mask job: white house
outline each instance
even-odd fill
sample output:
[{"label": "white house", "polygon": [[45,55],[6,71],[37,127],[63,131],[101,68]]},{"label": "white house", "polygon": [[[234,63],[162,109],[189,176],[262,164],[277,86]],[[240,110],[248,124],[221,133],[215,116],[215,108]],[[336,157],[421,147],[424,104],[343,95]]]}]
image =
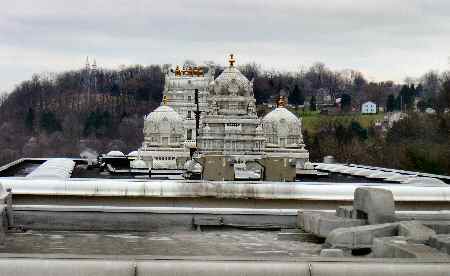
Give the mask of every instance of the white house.
[{"label": "white house", "polygon": [[363,103],[361,107],[361,113],[364,114],[376,114],[377,112],[377,105],[373,102],[369,101],[364,103]]}]

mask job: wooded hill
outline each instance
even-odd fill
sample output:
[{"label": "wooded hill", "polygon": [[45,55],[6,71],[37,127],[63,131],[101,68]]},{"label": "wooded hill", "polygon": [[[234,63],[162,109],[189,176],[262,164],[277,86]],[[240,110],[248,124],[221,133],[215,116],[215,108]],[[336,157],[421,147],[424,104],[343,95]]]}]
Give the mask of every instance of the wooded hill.
[{"label": "wooded hill", "polygon": [[[120,150],[126,153],[139,147],[143,140],[143,117],[160,104],[164,85],[164,73],[169,67],[156,65],[146,66],[135,65],[117,70],[102,69],[84,69],[59,73],[51,76],[45,75],[36,75],[31,79],[21,83],[9,94],[0,97],[0,164],[22,157],[61,156],[78,156],[83,150],[88,149],[101,153],[111,150]],[[413,111],[415,98],[420,96],[421,108],[432,107],[439,111],[435,119],[426,118],[441,127],[437,135],[442,135],[437,141],[445,141],[448,129],[448,116],[442,112],[449,106],[450,90],[448,75],[429,72],[420,79],[402,86],[390,81],[376,83],[367,81],[361,73],[352,70],[334,71],[319,63],[297,72],[283,73],[272,71],[262,71],[259,65],[252,63],[238,67],[248,79],[254,79],[254,90],[257,104],[272,103],[280,92],[288,95],[290,104],[297,105],[315,103],[319,96],[325,94],[333,100],[339,97],[345,98],[350,107],[359,108],[360,103],[369,100],[376,102],[379,106],[394,110]],[[410,169],[417,167],[409,162],[387,162],[385,158],[363,158],[365,152],[375,137],[369,129],[364,129],[370,134],[365,138],[357,138],[361,143],[359,153],[350,154],[347,150],[356,151],[358,147],[341,148],[354,140],[351,133],[361,133],[358,126],[353,125],[347,140],[342,140],[342,130],[339,125],[327,124],[319,132],[308,132],[306,141],[314,161],[326,154],[334,154],[338,160],[370,163],[376,165],[386,165]],[[438,170],[449,173],[448,164]],[[222,68],[217,66],[216,75],[220,74]],[[396,137],[401,139],[403,134],[396,133]],[[377,147],[388,147],[380,142]],[[385,142],[384,134],[379,140]],[[403,157],[392,157],[398,161]],[[342,111],[349,112],[351,108]]]}]

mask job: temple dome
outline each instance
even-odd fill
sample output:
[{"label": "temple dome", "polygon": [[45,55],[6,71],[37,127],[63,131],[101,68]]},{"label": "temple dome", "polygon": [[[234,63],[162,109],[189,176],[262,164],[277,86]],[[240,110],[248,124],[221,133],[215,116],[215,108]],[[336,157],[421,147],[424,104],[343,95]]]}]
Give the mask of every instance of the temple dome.
[{"label": "temple dome", "polygon": [[292,147],[296,147],[302,145],[301,120],[290,111],[283,107],[278,107],[266,115],[262,120],[264,132],[268,146]]},{"label": "temple dome", "polygon": [[144,120],[147,122],[159,123],[163,121],[167,121],[170,123],[182,123],[183,121],[182,117],[175,111],[170,107],[165,105],[161,105],[152,112],[146,116]]},{"label": "temple dome", "polygon": [[283,107],[277,107],[277,108],[268,113],[262,120],[266,123],[275,123],[279,122],[283,119],[289,124],[296,124],[300,125],[301,124],[300,119],[287,109]]},{"label": "temple dome", "polygon": [[252,84],[238,69],[233,66],[230,66],[223,71],[210,85],[212,87],[215,94],[227,94],[246,95],[252,91]]},{"label": "temple dome", "polygon": [[156,109],[144,118],[144,136],[145,142],[147,146],[178,146],[181,142],[181,138],[184,132],[183,123],[183,118],[175,111],[170,107],[166,105],[161,105]]},{"label": "temple dome", "polygon": [[227,67],[215,80],[215,84],[227,85],[234,81],[238,83],[240,86],[249,87],[250,85],[250,81],[235,67]]},{"label": "temple dome", "polygon": [[109,152],[108,151],[107,156],[112,157],[123,157],[125,156],[124,153],[120,152],[122,151],[116,151],[114,150]]},{"label": "temple dome", "polygon": [[131,151],[128,155],[128,157],[137,157],[139,154],[139,152],[137,151]]}]

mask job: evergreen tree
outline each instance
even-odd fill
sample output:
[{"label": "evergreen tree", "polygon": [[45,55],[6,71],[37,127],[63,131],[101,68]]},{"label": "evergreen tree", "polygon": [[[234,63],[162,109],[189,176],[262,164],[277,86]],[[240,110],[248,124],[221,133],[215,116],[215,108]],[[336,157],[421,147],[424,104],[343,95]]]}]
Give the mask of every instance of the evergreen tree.
[{"label": "evergreen tree", "polygon": [[423,97],[424,95],[424,89],[422,84],[419,84],[416,88],[416,95],[414,96],[419,97]]},{"label": "evergreen tree", "polygon": [[25,126],[28,131],[32,132],[33,130],[34,122],[35,118],[34,111],[32,108],[29,108],[25,118]]},{"label": "evergreen tree", "polygon": [[109,112],[107,111],[101,112],[98,110],[94,112],[90,112],[90,113],[87,118],[84,125],[84,130],[83,132],[84,136],[88,136],[92,134],[93,134],[98,137],[109,136],[107,135],[111,133],[113,123],[112,118]]},{"label": "evergreen tree", "polygon": [[58,120],[53,112],[48,111],[41,113],[40,123],[40,127],[49,134],[50,134],[56,131],[61,131],[62,129],[60,122]]},{"label": "evergreen tree", "polygon": [[343,112],[347,112],[351,111],[351,96],[348,94],[343,94],[341,98],[341,108]]},{"label": "evergreen tree", "polygon": [[450,108],[450,78],[448,78],[443,82],[442,87],[440,93],[438,97],[438,101],[437,108],[438,112],[444,112],[445,110]]},{"label": "evergreen tree", "polygon": [[290,93],[288,99],[289,99],[289,103],[295,105],[303,105],[305,100],[304,94],[297,84],[294,87],[293,91]]},{"label": "evergreen tree", "polygon": [[310,111],[315,111],[317,110],[316,97],[314,96],[312,96],[310,100]]},{"label": "evergreen tree", "polygon": [[349,132],[353,133],[352,134],[351,137],[356,136],[362,141],[367,139],[368,137],[368,130],[362,127],[360,123],[357,121],[352,121],[349,127]]},{"label": "evergreen tree", "polygon": [[390,94],[387,99],[386,107],[386,111],[389,112],[393,112],[395,109],[396,105],[395,96],[392,94]]},{"label": "evergreen tree", "polygon": [[397,99],[397,104],[400,108],[399,109],[404,111],[409,110],[412,108],[414,102],[415,96],[415,91],[414,86],[408,87],[410,86],[404,85],[403,85]]}]

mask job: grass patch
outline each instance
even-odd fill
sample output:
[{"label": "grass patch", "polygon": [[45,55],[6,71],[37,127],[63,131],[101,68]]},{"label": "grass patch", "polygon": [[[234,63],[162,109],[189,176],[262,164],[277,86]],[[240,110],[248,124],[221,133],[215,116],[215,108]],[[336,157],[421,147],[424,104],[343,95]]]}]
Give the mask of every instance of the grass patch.
[{"label": "grass patch", "polygon": [[362,127],[367,128],[372,125],[378,120],[382,121],[384,117],[383,112],[378,114],[368,115],[356,114],[334,115],[309,114],[306,116],[301,116],[303,125],[303,129],[305,129],[311,133],[317,133],[321,126],[329,122],[338,122],[344,125],[344,126],[348,126],[353,120],[359,122]]}]

